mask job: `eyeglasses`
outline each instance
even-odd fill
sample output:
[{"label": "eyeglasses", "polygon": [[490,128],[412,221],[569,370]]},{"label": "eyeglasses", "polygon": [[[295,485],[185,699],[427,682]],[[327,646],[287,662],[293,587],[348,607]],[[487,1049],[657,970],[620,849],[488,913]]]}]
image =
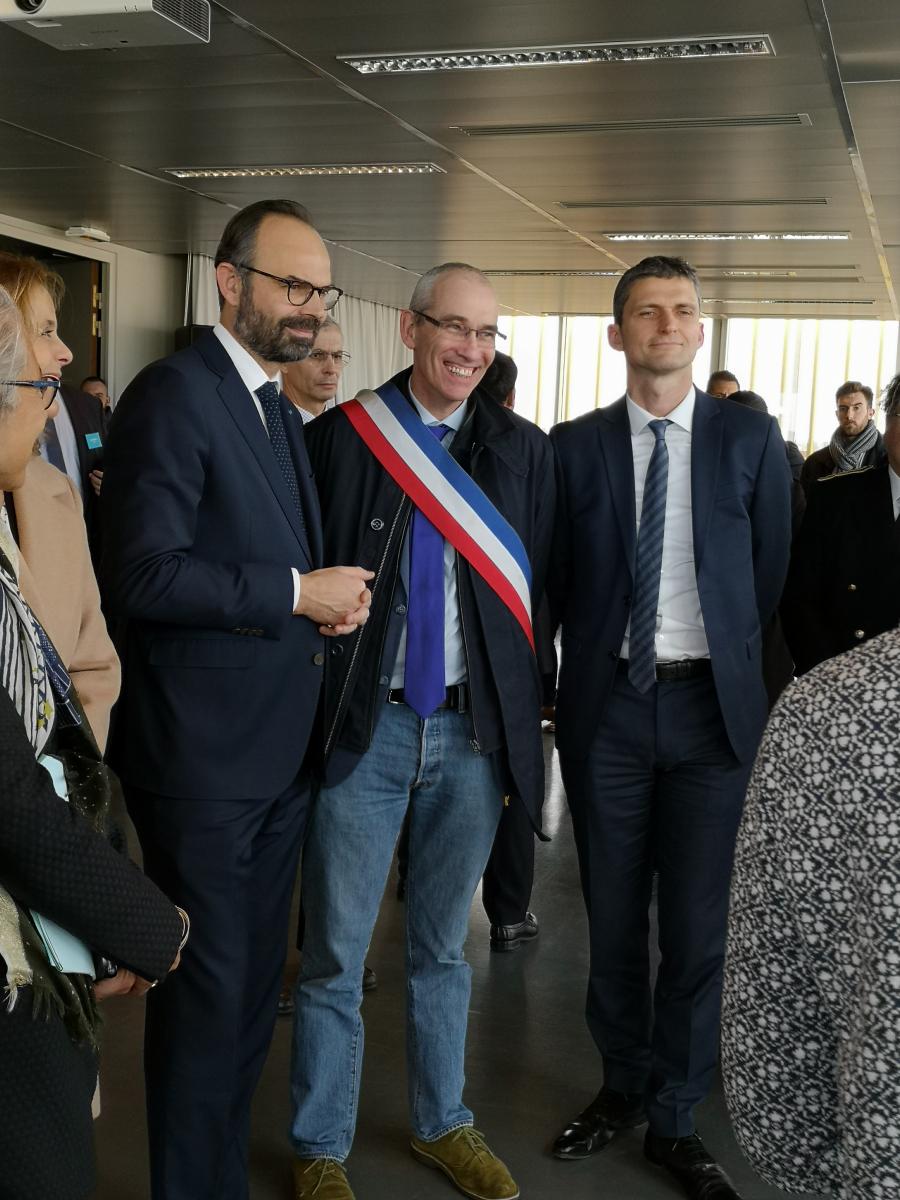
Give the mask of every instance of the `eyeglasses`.
[{"label": "eyeglasses", "polygon": [[343,290],[333,285],[322,287],[316,287],[308,281],[282,277],[258,269],[244,263],[234,264],[240,270],[251,272],[275,281],[286,287],[288,303],[299,307],[307,304],[314,294],[318,294],[326,311],[332,310],[343,294]]},{"label": "eyeglasses", "polygon": [[60,385],[60,381],[53,379],[42,379],[30,381],[20,381],[0,380],[0,386],[11,386],[38,389],[41,393],[45,409],[49,409],[56,398]]},{"label": "eyeglasses", "polygon": [[463,342],[467,341],[470,334],[474,333],[477,345],[490,347],[495,346],[497,337],[505,341],[507,336],[495,328],[487,327],[476,329],[457,321],[451,321],[439,320],[419,310],[410,310],[415,315],[422,318],[446,334],[452,341]]},{"label": "eyeglasses", "polygon": [[341,368],[351,360],[351,355],[345,351],[330,352],[320,349],[312,349],[308,355],[307,359],[319,365],[324,365],[330,358],[335,368]]}]

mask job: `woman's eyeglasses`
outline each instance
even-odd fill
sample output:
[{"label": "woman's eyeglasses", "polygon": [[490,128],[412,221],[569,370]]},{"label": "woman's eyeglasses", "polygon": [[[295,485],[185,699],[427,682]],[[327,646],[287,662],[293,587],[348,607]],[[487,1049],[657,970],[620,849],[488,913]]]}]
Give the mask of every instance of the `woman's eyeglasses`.
[{"label": "woman's eyeglasses", "polygon": [[38,389],[41,393],[45,409],[49,409],[56,398],[60,385],[60,381],[53,379],[42,379],[29,381],[18,381],[0,380],[0,386],[11,386]]}]

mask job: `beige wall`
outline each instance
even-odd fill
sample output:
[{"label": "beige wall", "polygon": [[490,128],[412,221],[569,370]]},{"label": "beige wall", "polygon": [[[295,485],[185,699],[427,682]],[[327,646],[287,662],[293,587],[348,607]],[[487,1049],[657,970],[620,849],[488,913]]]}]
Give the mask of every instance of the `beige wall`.
[{"label": "beige wall", "polygon": [[60,231],[0,214],[0,233],[41,246],[78,253],[108,264],[107,294],[104,298],[104,371],[113,397],[118,397],[138,371],[148,363],[174,350],[174,331],[184,323],[185,261],[184,257],[149,254],[109,243],[104,244],[64,238]]}]

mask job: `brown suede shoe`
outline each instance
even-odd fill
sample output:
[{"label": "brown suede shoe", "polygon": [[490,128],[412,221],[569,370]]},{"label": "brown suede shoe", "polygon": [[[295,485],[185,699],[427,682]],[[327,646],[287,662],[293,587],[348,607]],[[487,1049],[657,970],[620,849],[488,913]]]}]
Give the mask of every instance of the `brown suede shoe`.
[{"label": "brown suede shoe", "polygon": [[294,1200],[355,1200],[354,1194],[349,1184],[343,1165],[335,1160],[327,1158],[304,1158],[296,1157],[293,1164]]},{"label": "brown suede shoe", "polygon": [[516,1200],[519,1196],[519,1189],[503,1162],[491,1152],[481,1134],[468,1125],[454,1130],[429,1143],[413,1137],[411,1144],[412,1155],[420,1162],[443,1171],[458,1189],[472,1200]]}]

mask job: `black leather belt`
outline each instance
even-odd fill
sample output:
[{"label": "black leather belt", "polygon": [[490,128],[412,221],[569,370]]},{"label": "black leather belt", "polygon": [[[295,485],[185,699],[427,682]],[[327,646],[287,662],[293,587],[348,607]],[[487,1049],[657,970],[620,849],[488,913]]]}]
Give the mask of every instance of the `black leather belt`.
[{"label": "black leather belt", "polygon": [[[711,675],[712,673],[711,663],[708,657],[673,661],[656,661],[656,682],[678,682]],[[628,660],[619,658],[617,669],[627,674],[629,665]]]},{"label": "black leather belt", "polygon": [[[469,708],[467,683],[456,684],[447,687],[444,700],[436,708],[447,709],[461,713],[467,712]],[[387,702],[391,704],[400,704],[405,703],[404,688],[392,688],[387,692]]]}]

